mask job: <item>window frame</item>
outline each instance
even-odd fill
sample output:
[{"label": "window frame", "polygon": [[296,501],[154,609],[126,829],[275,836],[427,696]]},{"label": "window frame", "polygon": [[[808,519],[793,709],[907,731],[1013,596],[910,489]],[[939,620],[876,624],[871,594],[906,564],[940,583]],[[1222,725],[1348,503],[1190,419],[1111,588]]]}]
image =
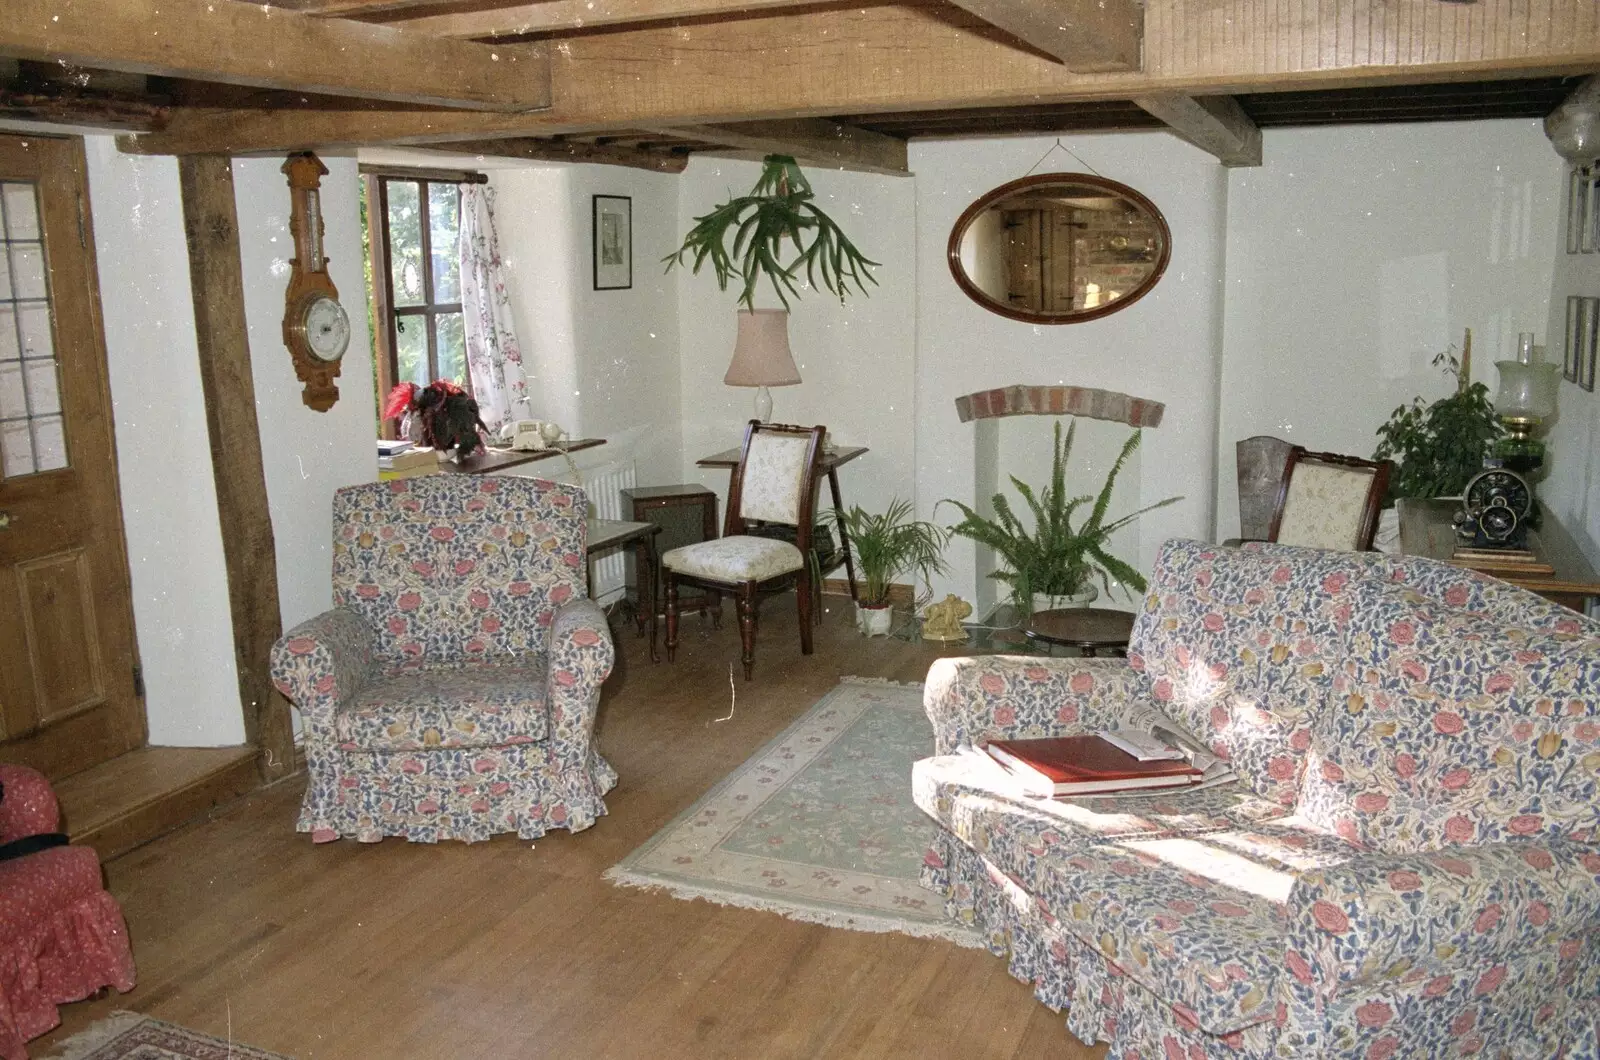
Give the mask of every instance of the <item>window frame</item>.
[{"label": "window frame", "polygon": [[[463,183],[487,183],[487,177],[480,173],[361,166],[361,172],[366,191],[369,264],[369,309],[373,323],[375,382],[379,408],[398,379],[398,324],[408,318],[417,319],[425,328],[428,379],[438,378],[437,318],[457,313],[465,320],[464,302],[434,302],[429,186],[436,184],[457,187]],[[394,182],[416,184],[418,191],[423,303],[399,307],[393,304],[394,276],[389,233],[388,186]],[[392,420],[381,423],[381,434],[391,436],[397,428]],[[464,372],[463,389],[472,394],[470,372]],[[458,226],[460,196],[457,192]]]}]

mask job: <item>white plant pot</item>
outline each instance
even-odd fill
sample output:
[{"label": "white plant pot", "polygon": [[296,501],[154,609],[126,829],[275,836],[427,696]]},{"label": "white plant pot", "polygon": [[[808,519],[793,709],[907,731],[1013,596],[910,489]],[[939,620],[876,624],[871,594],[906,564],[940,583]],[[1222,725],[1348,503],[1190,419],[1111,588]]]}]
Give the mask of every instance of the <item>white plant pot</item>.
[{"label": "white plant pot", "polygon": [[864,635],[869,636],[889,635],[893,621],[893,606],[869,607],[857,604],[856,609],[857,626]]},{"label": "white plant pot", "polygon": [[1374,551],[1391,555],[1400,555],[1399,511],[1397,506],[1380,512],[1373,544]]},{"label": "white plant pot", "polygon": [[1098,590],[1092,583],[1078,593],[1070,595],[1051,595],[1035,593],[1032,597],[1032,611],[1036,613],[1047,610],[1057,610],[1071,608],[1084,608],[1090,606],[1098,597]]}]

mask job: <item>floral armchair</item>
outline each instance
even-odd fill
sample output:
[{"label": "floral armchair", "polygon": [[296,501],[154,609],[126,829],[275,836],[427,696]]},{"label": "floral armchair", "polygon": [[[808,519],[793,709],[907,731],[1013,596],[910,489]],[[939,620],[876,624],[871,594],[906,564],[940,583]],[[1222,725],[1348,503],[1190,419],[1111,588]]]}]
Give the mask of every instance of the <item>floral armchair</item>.
[{"label": "floral armchair", "polygon": [[[973,923],[1081,1040],[1110,1042],[1107,1059],[1198,1058],[1600,1057],[1600,626],[1504,583],[1432,561],[1269,545],[1239,550],[1171,541],[1162,550],[1126,661],[992,657],[939,660],[924,693],[939,756],[916,763],[915,800],[943,825],[925,863],[924,882],[945,896],[947,913]],[[1155,705],[1233,763],[1242,784],[1197,792],[1022,801],[1006,796],[972,756],[951,753],[993,737],[1037,737],[1119,726],[1131,705]]]},{"label": "floral armchair", "polygon": [[584,592],[587,496],[577,488],[529,478],[440,475],[342,488],[334,499],[333,609],[288,631],[272,649],[272,679],[302,712],[309,780],[297,827],[321,843],[345,836],[368,842],[395,835],[415,841],[480,840],[503,831],[534,839],[553,827],[582,831],[607,811],[601,797],[615,784],[616,774],[594,748],[592,733],[602,683],[611,671],[615,651],[604,615]]}]

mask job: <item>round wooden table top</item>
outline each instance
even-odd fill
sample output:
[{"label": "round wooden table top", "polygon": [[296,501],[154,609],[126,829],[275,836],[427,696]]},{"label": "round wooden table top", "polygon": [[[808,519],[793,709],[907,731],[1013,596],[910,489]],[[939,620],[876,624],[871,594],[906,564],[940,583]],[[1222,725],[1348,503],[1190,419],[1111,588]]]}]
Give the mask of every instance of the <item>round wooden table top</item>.
[{"label": "round wooden table top", "polygon": [[1125,648],[1129,641],[1136,616],[1131,612],[1093,608],[1068,608],[1035,612],[1024,632],[1029,638],[1054,644],[1075,647],[1091,652],[1101,649]]}]

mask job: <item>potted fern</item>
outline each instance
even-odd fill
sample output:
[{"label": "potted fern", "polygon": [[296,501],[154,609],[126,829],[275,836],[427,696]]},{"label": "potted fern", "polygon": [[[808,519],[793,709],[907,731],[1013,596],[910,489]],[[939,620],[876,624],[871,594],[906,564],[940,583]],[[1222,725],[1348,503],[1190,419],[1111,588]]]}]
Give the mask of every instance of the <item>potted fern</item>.
[{"label": "potted fern", "polygon": [[910,502],[894,498],[883,514],[872,514],[855,505],[842,513],[832,510],[823,513],[819,521],[843,527],[861,579],[860,597],[857,603],[857,626],[868,636],[889,634],[892,623],[891,586],[896,575],[911,573],[922,580],[946,570],[943,554],[949,532],[931,522],[912,520],[913,508]]},{"label": "potted fern", "polygon": [[[1034,525],[1031,531],[1021,523],[1002,492],[993,496],[994,519],[986,518],[959,501],[947,501],[959,508],[965,518],[950,531],[994,550],[1005,566],[989,575],[1010,586],[1016,605],[1027,613],[1067,606],[1086,606],[1098,596],[1095,577],[1109,593],[1112,579],[1141,593],[1147,588],[1145,580],[1134,567],[1106,551],[1110,535],[1148,512],[1177,502],[1182,497],[1170,497],[1107,523],[1106,516],[1118,474],[1142,440],[1136,429],[1125,443],[1097,495],[1068,496],[1064,475],[1075,433],[1075,423],[1063,434],[1059,420],[1055,425],[1050,484],[1039,492],[1012,475],[1010,482],[1032,512]],[[1090,510],[1076,526],[1072,520],[1087,504]]]}]

